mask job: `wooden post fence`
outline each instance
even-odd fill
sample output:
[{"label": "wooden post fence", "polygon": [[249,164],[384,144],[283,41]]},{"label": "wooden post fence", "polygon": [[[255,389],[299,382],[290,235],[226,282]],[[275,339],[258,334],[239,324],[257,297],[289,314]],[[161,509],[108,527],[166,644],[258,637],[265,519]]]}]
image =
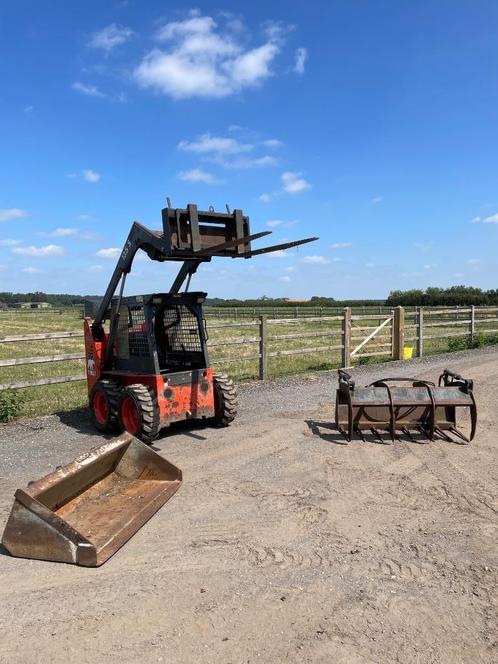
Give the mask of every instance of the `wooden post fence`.
[{"label": "wooden post fence", "polygon": [[267,317],[263,315],[259,319],[259,335],[260,339],[259,344],[259,380],[266,380],[268,371],[268,360],[267,337]]},{"label": "wooden post fence", "polygon": [[417,356],[419,357],[423,357],[424,351],[424,343],[423,338],[424,332],[423,328],[424,314],[424,307],[418,307],[417,310],[416,318]]},{"label": "wooden post fence", "polygon": [[398,360],[402,360],[404,355],[404,307],[399,306],[394,309],[393,330],[393,359]]},{"label": "wooden post fence", "polygon": [[342,331],[342,341],[343,345],[342,354],[342,367],[346,368],[351,366],[351,353],[352,347],[351,336],[351,307],[346,307],[343,312]]},{"label": "wooden post fence", "polygon": [[[287,318],[268,319],[267,315],[250,316],[251,321],[244,317],[244,311],[239,312],[239,321],[213,323],[212,328],[252,329],[249,337],[244,331],[235,338],[224,336],[208,343],[209,348],[224,347],[245,348],[243,353],[223,354],[215,363],[225,364],[252,361],[251,372],[262,380],[268,379],[268,362],[284,357],[321,355],[331,363],[346,368],[371,357],[400,360],[404,359],[405,335],[405,310],[402,306],[378,314],[353,312],[351,307],[346,307],[332,316],[310,316],[306,318],[306,327],[302,330],[300,311],[290,309]],[[462,308],[441,308],[417,307],[413,318],[413,309],[409,308],[407,316],[406,339],[415,343],[418,357],[443,347],[451,348],[448,338],[476,339],[480,333],[492,335],[498,333],[498,307],[468,307]],[[68,346],[73,352],[49,354],[50,344],[44,354],[40,343],[40,355],[27,351],[25,355],[13,351],[9,357],[0,358],[0,370],[15,367],[65,362],[81,362],[84,358],[83,348]],[[2,371],[2,375],[12,375],[15,381],[7,383],[0,374],[0,391],[85,380],[84,372],[72,375],[51,376],[52,371],[47,370],[48,376],[30,380],[21,373]],[[82,331],[71,330],[0,336],[0,346],[57,340],[83,340]],[[308,323],[318,325],[309,331]],[[315,344],[310,340],[321,339]],[[249,344],[250,351],[244,351]]]}]

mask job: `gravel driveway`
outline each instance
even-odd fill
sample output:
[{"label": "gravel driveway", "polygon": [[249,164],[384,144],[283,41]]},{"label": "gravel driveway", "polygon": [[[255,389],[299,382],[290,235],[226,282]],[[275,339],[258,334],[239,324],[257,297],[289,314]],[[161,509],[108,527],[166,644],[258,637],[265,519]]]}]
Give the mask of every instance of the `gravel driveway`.
[{"label": "gravel driveway", "polygon": [[[400,441],[391,446],[357,441],[348,444],[331,428],[336,374],[331,372],[240,386],[240,416],[228,430],[175,427],[154,443],[157,450],[183,470],[184,484],[178,493],[103,567],[95,569],[11,558],[3,549],[0,556],[0,663],[153,662],[237,664],[244,662],[308,662],[328,664],[497,662],[498,621],[498,526],[496,433],[498,390],[498,350],[486,349],[354,370],[359,385],[387,374],[410,375],[434,379],[445,366],[474,379],[479,412],[478,435],[468,447],[441,441],[423,445]],[[0,425],[0,527],[10,513],[13,490],[100,443],[83,412]]]}]

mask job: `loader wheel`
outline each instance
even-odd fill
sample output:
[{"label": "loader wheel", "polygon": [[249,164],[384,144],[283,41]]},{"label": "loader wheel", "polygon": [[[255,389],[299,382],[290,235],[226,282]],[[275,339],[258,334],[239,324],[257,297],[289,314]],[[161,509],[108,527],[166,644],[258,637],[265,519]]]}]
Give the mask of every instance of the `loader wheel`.
[{"label": "loader wheel", "polygon": [[118,419],[118,404],[121,391],[121,386],[117,382],[110,380],[104,379],[97,382],[91,391],[89,400],[92,417],[95,427],[100,431],[106,433],[116,432],[119,426]]},{"label": "loader wheel", "polygon": [[160,427],[160,423],[159,408],[156,396],[152,390],[143,384],[134,384],[128,386],[122,391],[118,406],[119,421],[123,429],[134,435],[145,443],[150,444],[157,435]]},{"label": "loader wheel", "polygon": [[237,394],[235,386],[233,382],[227,375],[215,373],[213,376],[214,400],[215,404],[215,412],[214,421],[217,426],[228,426],[235,418],[237,414]]}]

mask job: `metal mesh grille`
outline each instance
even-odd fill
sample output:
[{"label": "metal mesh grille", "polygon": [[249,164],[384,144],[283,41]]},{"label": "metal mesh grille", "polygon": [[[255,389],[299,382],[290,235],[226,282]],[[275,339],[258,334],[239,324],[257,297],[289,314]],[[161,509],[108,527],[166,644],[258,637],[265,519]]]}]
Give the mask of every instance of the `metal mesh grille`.
[{"label": "metal mesh grille", "polygon": [[130,306],[123,306],[120,311],[117,338],[117,354],[120,359],[127,359],[130,357],[149,357],[149,347],[145,324],[144,310],[142,305],[132,305]]},{"label": "metal mesh grille", "polygon": [[163,326],[161,337],[164,339],[166,346],[166,351],[171,352],[179,351],[184,352],[201,352],[202,348],[197,317],[184,305],[171,305],[164,308],[162,315],[159,316],[160,321],[156,319],[155,324]]},{"label": "metal mesh grille", "polygon": [[146,330],[143,306],[129,306],[129,345],[130,355],[133,356],[145,357],[149,356],[149,345]]}]

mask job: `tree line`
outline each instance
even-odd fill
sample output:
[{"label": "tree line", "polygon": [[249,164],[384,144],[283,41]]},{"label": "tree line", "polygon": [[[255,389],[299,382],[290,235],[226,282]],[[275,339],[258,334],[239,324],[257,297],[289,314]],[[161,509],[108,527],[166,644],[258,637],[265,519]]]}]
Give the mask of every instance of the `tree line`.
[{"label": "tree line", "polygon": [[403,291],[399,290],[392,291],[386,301],[386,306],[453,306],[488,305],[493,306],[498,305],[498,289],[484,290],[478,288],[463,286],[454,286],[446,289],[434,287],[427,288],[426,290],[416,289]]},{"label": "tree line", "polygon": [[3,303],[9,306],[15,303],[26,302],[31,302],[36,303],[43,302],[47,302],[55,306],[72,306],[84,303],[85,299],[85,296],[65,294],[49,294],[39,291],[29,293],[0,292],[0,303]]},{"label": "tree line", "polygon": [[[360,299],[340,300],[330,297],[314,296],[305,301],[295,300],[289,300],[285,298],[271,298],[267,296],[251,299],[237,299],[207,298],[206,305],[216,307],[307,307],[380,306],[441,306],[498,305],[498,289],[484,290],[478,288],[463,286],[455,286],[448,288],[431,287],[426,289],[397,290],[391,291],[387,299]],[[0,302],[8,306],[18,302],[47,302],[55,306],[72,306],[82,304],[88,296],[69,294],[48,294],[40,291],[29,293],[0,292]]]}]

